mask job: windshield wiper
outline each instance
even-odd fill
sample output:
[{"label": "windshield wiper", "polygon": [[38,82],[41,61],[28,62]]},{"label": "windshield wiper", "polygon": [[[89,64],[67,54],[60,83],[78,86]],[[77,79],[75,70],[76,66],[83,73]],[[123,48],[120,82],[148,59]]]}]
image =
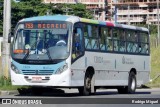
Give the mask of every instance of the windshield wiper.
[{"label": "windshield wiper", "polygon": [[53,60],[50,54],[50,51],[47,49],[49,48],[47,43],[45,41],[45,49],[46,47],[48,57],[51,62],[53,62]]},{"label": "windshield wiper", "polygon": [[[26,54],[22,60],[23,63],[28,57],[30,53],[32,48],[37,44],[38,41],[39,43],[39,40],[38,40],[31,46],[30,50],[29,48]],[[45,47],[47,51],[48,52],[46,52],[50,61],[53,62],[53,58],[52,60],[50,53],[48,49],[48,45],[49,44],[45,43]],[[43,41],[44,41],[44,40],[43,39]]]},{"label": "windshield wiper", "polygon": [[26,60],[28,57],[30,53],[32,48],[38,43],[36,42],[40,42],[39,41],[38,39],[30,48],[30,50],[29,48],[23,59],[22,58],[22,62]]}]

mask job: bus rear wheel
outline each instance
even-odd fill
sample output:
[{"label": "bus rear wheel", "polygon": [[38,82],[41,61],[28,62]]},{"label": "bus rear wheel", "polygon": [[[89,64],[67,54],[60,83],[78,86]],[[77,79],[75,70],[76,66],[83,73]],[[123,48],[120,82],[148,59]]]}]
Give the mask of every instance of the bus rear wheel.
[{"label": "bus rear wheel", "polygon": [[134,72],[131,72],[129,76],[129,80],[128,89],[128,93],[130,94],[134,94],[136,90],[137,85],[136,76]]},{"label": "bus rear wheel", "polygon": [[133,72],[131,72],[129,76],[128,82],[128,86],[120,87],[118,89],[118,93],[121,94],[134,94],[136,89],[137,84],[136,77],[135,73]]}]

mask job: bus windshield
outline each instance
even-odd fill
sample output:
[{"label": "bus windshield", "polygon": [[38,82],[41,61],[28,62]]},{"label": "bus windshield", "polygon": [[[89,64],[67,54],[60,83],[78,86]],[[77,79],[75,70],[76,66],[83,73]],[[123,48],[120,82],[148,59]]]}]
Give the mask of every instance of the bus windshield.
[{"label": "bus windshield", "polygon": [[21,23],[17,28],[13,45],[13,48],[12,55],[15,60],[20,61],[24,63],[53,63],[66,59],[69,55],[69,47],[68,43],[69,39],[69,33],[71,26],[71,24],[66,22],[59,22],[55,21],[57,22],[47,23],[39,22],[33,23],[35,22],[25,23]]}]

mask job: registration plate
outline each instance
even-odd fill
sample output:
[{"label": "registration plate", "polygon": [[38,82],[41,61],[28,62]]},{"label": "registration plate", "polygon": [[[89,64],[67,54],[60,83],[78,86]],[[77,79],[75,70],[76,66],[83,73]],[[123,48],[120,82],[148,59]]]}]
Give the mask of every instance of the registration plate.
[{"label": "registration plate", "polygon": [[32,77],[32,81],[42,81],[42,77]]}]

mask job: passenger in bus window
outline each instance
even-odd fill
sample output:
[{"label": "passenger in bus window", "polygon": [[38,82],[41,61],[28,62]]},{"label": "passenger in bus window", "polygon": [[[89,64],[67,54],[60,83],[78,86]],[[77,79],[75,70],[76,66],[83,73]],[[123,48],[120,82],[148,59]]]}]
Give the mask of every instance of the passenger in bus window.
[{"label": "passenger in bus window", "polygon": [[100,36],[99,34],[99,38],[100,50],[106,50],[105,47],[104,35],[106,35],[106,31],[102,32],[104,33],[101,32]]},{"label": "passenger in bus window", "polygon": [[76,57],[76,53],[75,50],[72,50],[72,59],[73,61]]}]

